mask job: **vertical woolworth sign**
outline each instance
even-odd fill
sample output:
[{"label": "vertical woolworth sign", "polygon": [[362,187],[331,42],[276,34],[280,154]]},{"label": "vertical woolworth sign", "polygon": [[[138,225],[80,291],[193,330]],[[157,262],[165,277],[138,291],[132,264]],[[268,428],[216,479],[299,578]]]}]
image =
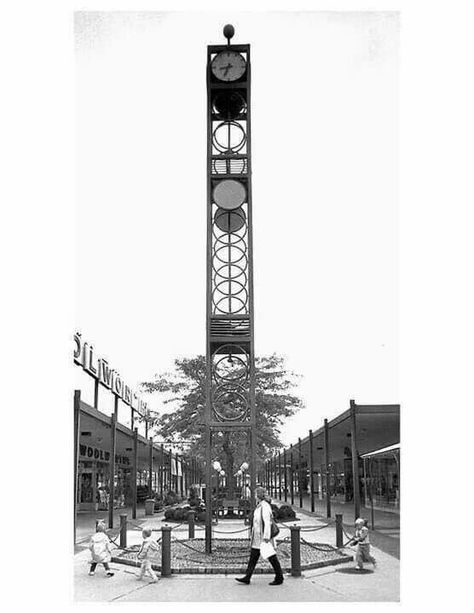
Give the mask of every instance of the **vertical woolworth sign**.
[{"label": "vertical woolworth sign", "polygon": [[249,437],[251,489],[253,495],[256,483],[255,434],[255,391],[252,235],[250,90],[250,45],[230,44],[235,29],[228,24],[223,30],[228,44],[208,46],[207,53],[207,269],[206,400],[205,423],[206,445],[206,552],[211,554],[212,544],[211,529],[212,519],[211,472],[213,433],[239,430]]}]

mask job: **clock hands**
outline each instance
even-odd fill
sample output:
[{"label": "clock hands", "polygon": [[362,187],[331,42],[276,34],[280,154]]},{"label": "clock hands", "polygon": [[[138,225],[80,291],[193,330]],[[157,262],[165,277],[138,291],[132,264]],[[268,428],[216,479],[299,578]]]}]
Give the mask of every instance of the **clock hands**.
[{"label": "clock hands", "polygon": [[233,68],[233,65],[229,62],[226,66],[220,67],[221,72],[222,71],[225,70],[224,75],[222,76],[227,76],[228,73],[231,68]]}]

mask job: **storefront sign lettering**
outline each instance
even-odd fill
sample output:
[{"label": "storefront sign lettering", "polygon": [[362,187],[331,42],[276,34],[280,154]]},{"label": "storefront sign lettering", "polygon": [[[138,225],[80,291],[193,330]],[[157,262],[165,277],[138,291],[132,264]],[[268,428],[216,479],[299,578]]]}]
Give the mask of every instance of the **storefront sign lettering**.
[{"label": "storefront sign lettering", "polygon": [[[79,445],[80,456],[93,460],[97,460],[101,461],[108,462],[110,458],[110,452],[83,444]],[[130,465],[130,459],[126,456],[115,454],[115,463],[123,465]]]},{"label": "storefront sign lettering", "polygon": [[117,371],[111,368],[106,360],[96,356],[93,346],[82,340],[81,333],[75,333],[74,338],[74,362],[79,365],[89,374],[124,401],[123,402],[135,410],[142,415],[147,415],[148,411],[147,403],[140,399],[137,395],[123,380]]}]

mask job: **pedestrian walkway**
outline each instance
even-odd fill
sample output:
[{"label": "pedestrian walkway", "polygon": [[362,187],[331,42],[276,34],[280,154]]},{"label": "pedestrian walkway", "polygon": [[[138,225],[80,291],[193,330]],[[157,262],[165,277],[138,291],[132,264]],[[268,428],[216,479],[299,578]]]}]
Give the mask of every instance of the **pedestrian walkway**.
[{"label": "pedestrian walkway", "polygon": [[[371,542],[380,549],[386,553],[400,559],[400,515],[397,513],[375,509],[374,511],[375,529],[370,531]],[[331,519],[334,520],[336,514],[342,514],[343,518],[343,524],[346,530],[352,528],[355,519],[354,514],[354,506],[352,502],[344,503],[333,501],[331,499]],[[326,519],[326,500],[315,499],[315,517]],[[303,510],[310,513],[311,505],[311,501],[310,496],[305,494],[303,497]],[[370,509],[361,506],[360,516],[369,519],[369,527],[371,527],[370,521],[371,517]],[[295,495],[293,507],[296,512],[300,511],[299,502],[299,496]],[[281,502],[278,498],[274,498],[274,502],[280,504],[285,502],[283,496]],[[290,498],[288,495],[288,504],[290,504]]]},{"label": "pedestrian walkway", "polygon": [[[323,602],[328,601],[363,602],[376,601],[399,602],[399,560],[373,546],[373,552],[378,564],[374,572],[370,566],[362,573],[352,570],[355,562],[303,572],[303,578],[294,578],[287,574],[283,586],[268,586],[272,575],[255,575],[250,586],[238,584],[234,575],[174,575],[170,578],[162,578],[157,584],[136,581],[138,569],[116,563],[110,564],[116,576],[108,579],[100,566],[93,577],[88,576],[89,552],[83,547],[75,556],[74,564],[75,586],[75,600],[82,602],[118,601],[195,602],[217,601],[221,602]],[[322,528],[315,532],[305,532],[305,539],[314,542],[324,542],[335,545],[335,524],[306,513],[297,512],[297,526]],[[137,526],[147,526],[158,532],[167,523],[163,521],[163,512],[146,517],[144,513],[131,525],[127,535],[128,546],[140,542],[141,534]],[[214,528],[214,538],[226,538],[232,531],[245,528],[242,520],[221,520]],[[174,526],[173,534],[179,539],[187,536],[187,525],[168,524]],[[197,526],[196,538],[203,538],[204,532],[201,526]],[[287,528],[282,527],[281,537],[285,537]],[[352,549],[345,549],[348,554],[353,554]],[[155,531],[153,539],[159,537]]]},{"label": "pedestrian walkway", "polygon": [[[77,514],[76,521],[76,544],[80,546],[83,542],[87,542],[91,535],[95,532],[96,522],[99,519],[103,519],[107,527],[108,525],[108,510],[99,510],[101,511],[80,512]],[[114,509],[114,528],[118,528],[120,525],[120,515],[125,513],[130,520],[132,516],[132,507],[126,507],[124,508]],[[137,521],[145,518],[145,511],[144,504],[139,504],[137,507]]]}]

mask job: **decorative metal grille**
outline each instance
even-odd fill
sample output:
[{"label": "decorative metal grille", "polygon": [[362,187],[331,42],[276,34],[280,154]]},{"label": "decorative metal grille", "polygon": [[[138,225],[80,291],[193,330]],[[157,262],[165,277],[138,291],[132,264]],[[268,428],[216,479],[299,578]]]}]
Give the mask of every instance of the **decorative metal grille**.
[{"label": "decorative metal grille", "polygon": [[213,416],[218,422],[235,421],[243,422],[249,420],[249,392],[250,370],[250,357],[248,352],[243,346],[228,344],[213,353],[212,360],[212,386],[211,393]]}]

